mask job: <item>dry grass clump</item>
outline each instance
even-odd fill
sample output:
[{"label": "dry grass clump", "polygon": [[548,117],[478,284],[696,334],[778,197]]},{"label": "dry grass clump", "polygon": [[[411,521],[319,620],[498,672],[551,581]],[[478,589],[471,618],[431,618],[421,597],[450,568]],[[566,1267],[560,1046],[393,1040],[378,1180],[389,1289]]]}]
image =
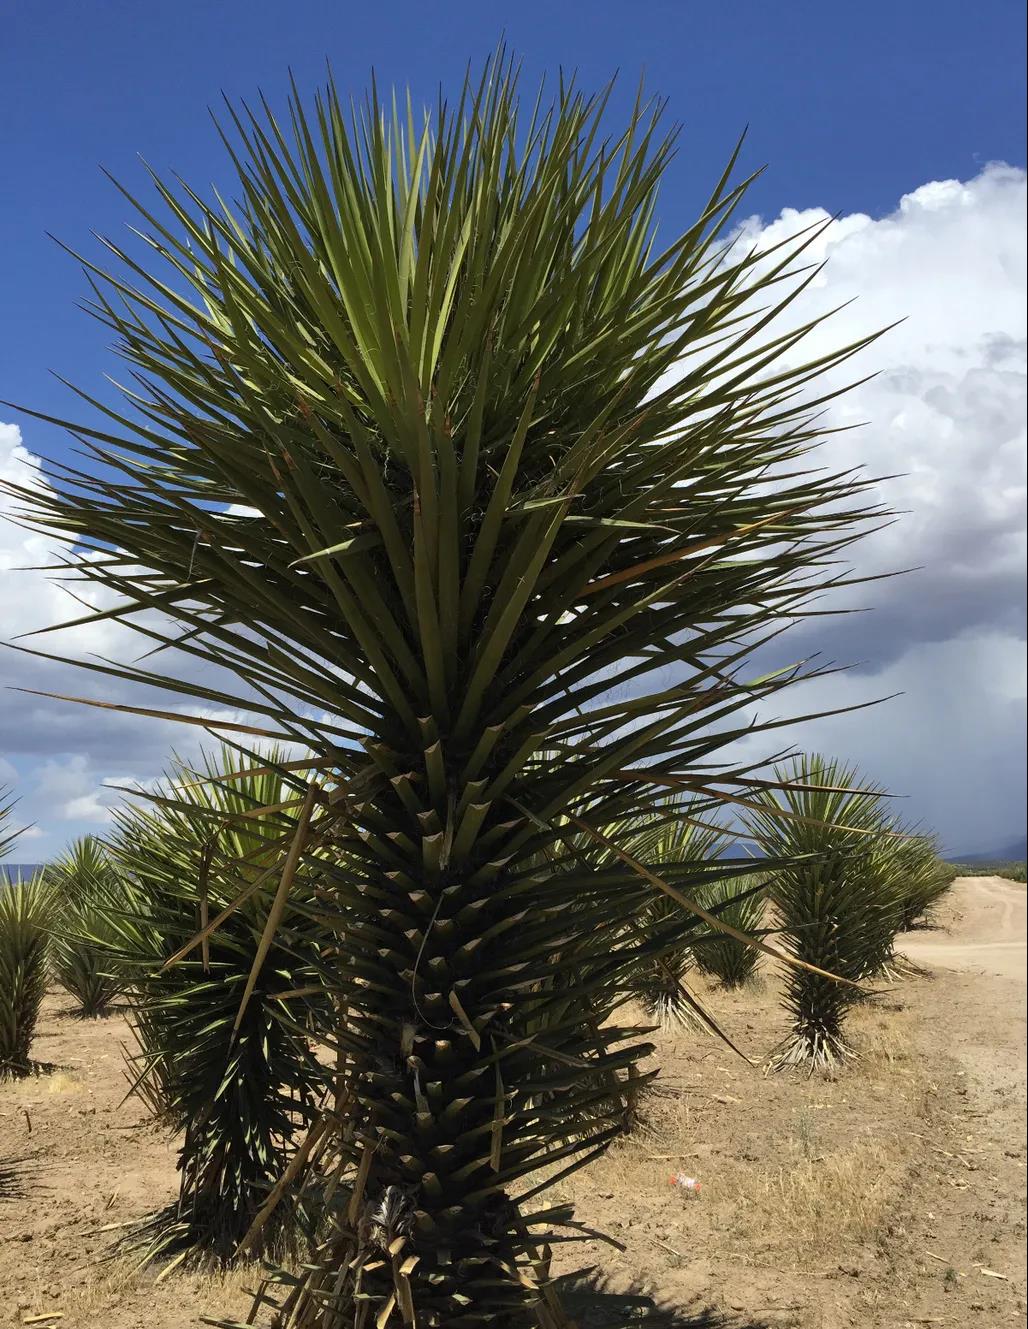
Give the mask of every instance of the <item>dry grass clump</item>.
[{"label": "dry grass clump", "polygon": [[[140,1270],[138,1262],[128,1256],[108,1253],[102,1260],[93,1259],[69,1278],[58,1279],[51,1271],[42,1270],[38,1278],[20,1283],[13,1291],[17,1317],[11,1324],[29,1323],[28,1316],[60,1312],[61,1320],[54,1320],[54,1329],[62,1329],[62,1323],[75,1327],[101,1325],[121,1308],[133,1304],[137,1296],[149,1288],[151,1297],[154,1280],[152,1272]],[[175,1272],[177,1309],[185,1318],[182,1323],[198,1323],[201,1313],[214,1309],[240,1314],[249,1301],[248,1290],[257,1275],[254,1266],[244,1264],[235,1269]],[[168,1323],[161,1315],[161,1326]]]},{"label": "dry grass clump", "polygon": [[804,1157],[809,1145],[801,1143],[793,1157],[771,1167],[732,1171],[738,1189],[726,1184],[717,1197],[729,1208],[731,1232],[756,1249],[762,1246],[786,1254],[799,1266],[815,1260],[838,1257],[853,1245],[874,1241],[894,1203],[900,1170],[894,1152],[869,1139],[827,1156]]},{"label": "dry grass clump", "polygon": [[586,1204],[587,1195],[648,1197],[643,1207],[654,1215],[668,1215],[669,1172],[681,1169],[701,1176],[703,1216],[722,1243],[734,1249],[772,1256],[777,1265],[808,1269],[843,1258],[855,1248],[874,1244],[896,1202],[906,1166],[902,1145],[866,1137],[841,1141],[838,1120],[821,1120],[821,1114],[798,1107],[784,1136],[772,1128],[761,1144],[759,1127],[752,1138],[752,1155],[700,1159],[695,1146],[707,1133],[702,1117],[679,1097],[654,1095],[647,1100],[648,1116],[638,1131],[619,1140],[580,1177],[556,1189],[560,1200],[576,1198]]},{"label": "dry grass clump", "polygon": [[910,1034],[904,1030],[900,1016],[901,1008],[870,1001],[855,1008],[851,1014],[850,1024],[855,1044],[866,1063],[865,1070],[866,1074],[873,1074],[879,1069],[884,1071],[911,1061]]}]

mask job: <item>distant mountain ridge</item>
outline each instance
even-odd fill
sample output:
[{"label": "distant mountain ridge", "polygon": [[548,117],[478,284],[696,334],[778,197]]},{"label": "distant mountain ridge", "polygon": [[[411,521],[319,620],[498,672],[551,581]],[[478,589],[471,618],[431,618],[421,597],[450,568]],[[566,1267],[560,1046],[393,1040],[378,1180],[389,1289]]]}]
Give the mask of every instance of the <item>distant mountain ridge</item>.
[{"label": "distant mountain ridge", "polygon": [[949,856],[949,861],[959,863],[1023,862],[1028,856],[1028,837],[1022,836],[1017,840],[1013,841],[1001,848],[992,851],[956,854]]}]

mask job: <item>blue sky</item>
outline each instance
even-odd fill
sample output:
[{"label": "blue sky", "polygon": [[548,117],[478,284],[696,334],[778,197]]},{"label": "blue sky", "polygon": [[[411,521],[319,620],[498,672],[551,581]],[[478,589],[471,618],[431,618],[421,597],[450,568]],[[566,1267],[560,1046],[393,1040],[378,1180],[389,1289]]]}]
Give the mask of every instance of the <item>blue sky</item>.
[{"label": "blue sky", "polygon": [[[230,0],[91,4],[52,0],[48,4],[3,6],[0,246],[0,397],[59,414],[76,409],[50,369],[93,391],[114,364],[103,331],[74,307],[86,290],[77,266],[46,234],[95,256],[90,230],[121,234],[129,209],[99,171],[101,163],[133,190],[145,188],[140,154],[162,174],[176,171],[201,188],[231,179],[206,111],[221,95],[252,98],[258,87],[281,106],[290,66],[301,88],[314,88],[330,59],[339,86],[361,93],[373,66],[382,84],[409,84],[419,99],[459,85],[467,60],[480,64],[502,33],[524,62],[526,85],[573,67],[590,88],[621,71],[611,115],[625,110],[641,73],[684,129],[661,199],[668,230],[687,225],[744,125],[750,125],[744,166],[769,165],[748,200],[754,234],[826,211],[842,215],[841,230],[826,249],[840,275],[825,291],[862,297],[864,328],[906,313],[916,326],[878,356],[885,386],[858,405],[880,423],[867,451],[888,465],[899,447],[918,478],[900,497],[913,511],[904,541],[934,570],[909,593],[887,592],[874,628],[847,628],[835,644],[846,658],[859,659],[869,689],[900,683],[920,708],[902,742],[904,711],[882,728],[821,733],[911,794],[911,811],[935,823],[953,848],[974,849],[1023,834],[1023,763],[1013,753],[1023,731],[1023,614],[1014,602],[1023,528],[1023,473],[1014,457],[1024,419],[1023,318],[1009,297],[1023,267],[1024,6],[1004,0],[867,3],[859,5],[658,2],[381,5]],[[63,722],[0,700],[0,783],[14,781],[42,852],[103,821],[102,779],[151,773],[166,735],[143,740],[133,727]],[[16,436],[31,455],[61,455],[68,444],[59,431],[0,406],[9,455]],[[0,570],[0,622],[22,622],[41,594]],[[944,734],[959,750],[948,784],[930,740]],[[964,477],[990,491],[969,517]],[[960,701],[981,692],[988,679],[1000,679],[985,710]],[[25,664],[0,664],[0,682],[26,682]],[[908,552],[884,544],[877,559]]]},{"label": "blue sky", "polygon": [[[48,410],[68,401],[47,374],[52,368],[83,382],[109,367],[102,333],[73,310],[83,288],[76,266],[47,237],[50,232],[75,249],[91,252],[90,230],[118,234],[126,218],[126,206],[97,169],[101,164],[131,188],[143,187],[141,154],[160,172],[177,171],[200,185],[227,177],[225,159],[207,116],[221,95],[251,98],[259,87],[280,104],[291,67],[301,87],[316,85],[330,59],[340,86],[360,93],[373,66],[384,84],[407,84],[423,99],[459,84],[468,60],[481,61],[504,32],[525,63],[526,84],[573,67],[591,88],[622,72],[613,114],[627,107],[642,73],[650,90],[670,98],[669,114],[684,126],[680,155],[666,182],[663,205],[670,223],[693,212],[743,127],[750,125],[746,162],[770,167],[753,190],[751,207],[766,216],[785,206],[880,214],[920,182],[971,176],[990,159],[1025,164],[1023,6],[1006,0],[955,0],[906,0],[856,5],[738,0],[712,4],[687,0],[501,5],[464,2],[367,4],[260,0],[49,2],[6,6],[3,70],[3,175],[8,201],[0,214],[6,332],[0,394]],[[40,426],[39,442],[60,447]]]}]

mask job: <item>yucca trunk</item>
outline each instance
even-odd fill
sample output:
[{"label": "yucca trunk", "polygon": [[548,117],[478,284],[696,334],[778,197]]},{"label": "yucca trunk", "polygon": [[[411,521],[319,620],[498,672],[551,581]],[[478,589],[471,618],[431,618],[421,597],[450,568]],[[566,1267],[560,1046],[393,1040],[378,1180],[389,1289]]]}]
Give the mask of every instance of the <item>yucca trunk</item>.
[{"label": "yucca trunk", "polygon": [[[834,1070],[855,1055],[851,1041],[843,1036],[844,1019],[857,1000],[857,993],[833,978],[827,979],[811,972],[799,971],[787,976],[784,1003],[791,1020],[790,1033],[768,1061],[771,1069]],[[789,917],[805,921],[791,923],[792,936],[803,934],[796,947],[796,955],[840,977],[854,981],[867,976],[865,966],[853,964],[848,953],[849,947],[840,935],[846,924],[840,922],[831,909],[818,899]],[[852,862],[844,871],[853,872]]]},{"label": "yucca trunk", "polygon": [[[577,1237],[569,1209],[536,1198],[557,1175],[606,1146],[624,1117],[617,1093],[649,1045],[610,1019],[630,997],[639,962],[684,948],[711,917],[689,901],[707,864],[645,862],[598,829],[659,815],[669,791],[689,797],[702,817],[760,779],[711,755],[756,729],[747,712],[801,672],[746,677],[748,650],[832,583],[831,555],[854,537],[864,482],[805,462],[822,429],[797,391],[858,346],[801,367],[775,363],[814,325],[768,331],[797,292],[784,276],[814,232],[764,258],[717,248],[745,191],[725,174],[698,222],[660,250],[653,233],[657,186],[673,152],[652,108],[638,108],[623,134],[606,137],[604,101],[563,86],[554,104],[519,122],[514,70],[502,59],[459,102],[426,121],[368,100],[351,128],[331,87],[309,117],[295,100],[288,134],[273,119],[234,114],[241,215],[158,186],[169,224],[146,214],[154,246],[174,275],[150,296],[126,276],[98,274],[97,310],[148,387],[142,413],[91,433],[108,468],[96,482],[58,474],[47,493],[22,491],[30,521],[86,545],[79,571],[122,595],[119,618],[154,609],[138,628],[152,640],[234,673],[234,686],[126,666],[120,674],[190,695],[221,716],[191,722],[306,744],[310,778],[292,846],[283,849],[281,900],[298,854],[320,875],[321,982],[339,1017],[333,1038],[337,1105],[313,1154],[326,1177],[326,1241],[298,1283],[284,1283],[283,1325],[514,1329],[555,1320],[541,1245],[556,1230]],[[676,902],[663,918],[641,927],[656,894]]]}]

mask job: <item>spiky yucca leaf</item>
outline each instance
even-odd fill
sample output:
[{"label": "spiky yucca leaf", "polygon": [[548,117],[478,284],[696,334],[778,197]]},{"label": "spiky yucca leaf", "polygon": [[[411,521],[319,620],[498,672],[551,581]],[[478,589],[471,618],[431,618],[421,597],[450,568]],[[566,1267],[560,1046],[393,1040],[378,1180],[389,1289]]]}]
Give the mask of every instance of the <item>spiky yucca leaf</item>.
[{"label": "spiky yucca leaf", "polygon": [[118,883],[114,879],[114,870],[101,843],[96,837],[86,836],[78,841],[46,871],[55,891],[54,933],[52,948],[52,966],[55,977],[76,1000],[78,1013],[85,1017],[96,1017],[107,1014],[124,986],[124,974],[120,971],[109,944],[115,940],[116,933],[109,917],[111,902],[120,899]]},{"label": "spiky yucca leaf", "polygon": [[[137,383],[106,427],[78,429],[105,465],[94,477],[52,467],[47,489],[19,491],[25,520],[72,543],[66,559],[122,600],[113,612],[153,641],[232,674],[187,676],[179,658],[99,669],[195,699],[171,718],[307,743],[314,769],[309,836],[323,854],[324,921],[338,948],[322,952],[322,984],[336,1007],[336,1114],[328,1122],[340,1176],[322,1247],[275,1312],[284,1325],[516,1329],[555,1317],[540,1242],[570,1215],[535,1199],[557,1176],[606,1147],[622,1120],[609,1086],[649,1049],[637,1031],[608,1018],[628,999],[638,960],[678,950],[689,941],[693,873],[669,881],[628,854],[568,860],[566,840],[657,812],[669,790],[690,796],[702,814],[761,786],[753,770],[718,762],[723,747],[760,731],[750,712],[802,671],[752,678],[744,665],[752,646],[794,620],[841,576],[834,559],[867,514],[864,478],[807,459],[823,434],[817,378],[864,343],[801,364],[795,349],[817,321],[775,325],[798,291],[786,278],[816,230],[764,257],[722,246],[746,187],[727,170],[696,223],[658,245],[654,226],[658,184],[674,150],[656,107],[639,104],[622,133],[604,124],[605,99],[562,84],[553,103],[520,115],[514,67],[504,57],[428,119],[370,98],[350,123],[333,87],[309,111],[294,97],[288,122],[230,109],[238,207],[158,184],[160,215],[142,208],[155,274],[114,243],[115,272],[94,271],[97,316],[112,329]],[[639,928],[656,891],[682,906],[672,921]]]},{"label": "spiky yucca leaf", "polygon": [[0,884],[0,1079],[24,1076],[32,1071],[30,1051],[48,978],[49,930],[53,915],[53,892],[41,873],[28,880]]},{"label": "spiky yucca leaf", "polygon": [[[308,1043],[303,1020],[311,1006],[279,996],[309,986],[315,945],[313,924],[298,911],[313,900],[305,874],[294,879],[292,897],[240,1022],[236,1018],[258,948],[275,885],[267,872],[297,828],[294,791],[278,769],[284,759],[275,751],[256,757],[225,749],[195,771],[179,763],[147,807],[120,810],[111,853],[129,888],[111,897],[108,909],[109,951],[128,975],[131,1016],[139,1051],[131,1060],[140,1096],[162,1121],[185,1134],[179,1153],[180,1195],[176,1206],[143,1227],[145,1255],[183,1253],[229,1261],[291,1156],[297,1135],[309,1126],[324,1074]],[[181,964],[165,967],[168,959],[248,888],[252,894]],[[291,1207],[285,1203],[254,1251],[278,1250],[290,1237]],[[236,778],[260,759],[264,771]]]},{"label": "spiky yucca leaf", "polygon": [[[763,926],[766,909],[768,880],[765,874],[748,874],[735,877],[721,877],[710,885],[703,895],[703,903],[713,913],[747,935],[759,935]],[[758,950],[728,935],[713,933],[696,944],[695,953],[697,965],[705,973],[719,980],[725,988],[741,987],[753,975],[760,958]]]},{"label": "spiky yucca leaf", "polygon": [[[848,982],[842,983],[799,968],[787,972],[784,999],[791,1021],[791,1032],[770,1063],[777,1068],[796,1066],[830,1069],[853,1052],[842,1033],[845,1013],[860,996],[859,981],[879,972],[888,961],[900,918],[897,862],[882,789],[859,778],[855,769],[815,754],[775,769],[783,789],[758,791],[748,815],[747,831],[767,854],[779,860],[793,855],[800,861],[772,872],[769,895],[775,905],[777,929],[795,956]],[[794,815],[783,819],[781,807]]]},{"label": "spiky yucca leaf", "polygon": [[21,833],[20,829],[12,828],[10,824],[10,816],[15,802],[9,798],[9,791],[0,785],[0,861],[4,858],[13,844]]}]

